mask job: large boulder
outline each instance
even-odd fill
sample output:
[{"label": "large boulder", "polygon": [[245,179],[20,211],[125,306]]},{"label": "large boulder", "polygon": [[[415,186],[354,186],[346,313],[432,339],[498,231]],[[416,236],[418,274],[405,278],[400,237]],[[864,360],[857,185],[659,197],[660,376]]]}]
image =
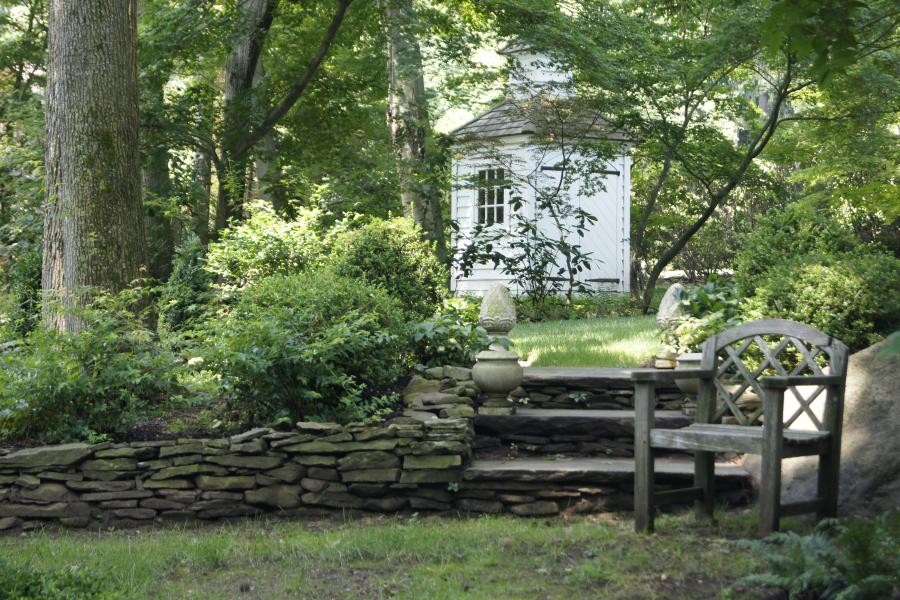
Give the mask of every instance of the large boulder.
[{"label": "large boulder", "polygon": [[[871,515],[900,506],[900,402],[900,354],[884,351],[888,342],[883,341],[852,355],[849,362],[843,423],[839,508],[840,514]],[[817,479],[817,457],[804,457],[785,460],[783,464],[783,502],[808,500],[816,497]],[[759,456],[747,456],[744,462],[747,469],[758,479],[759,469]]]},{"label": "large boulder", "polygon": [[673,325],[684,318],[684,309],[680,302],[686,288],[680,283],[675,283],[668,288],[662,298],[658,309],[656,318],[658,326],[663,329]]}]

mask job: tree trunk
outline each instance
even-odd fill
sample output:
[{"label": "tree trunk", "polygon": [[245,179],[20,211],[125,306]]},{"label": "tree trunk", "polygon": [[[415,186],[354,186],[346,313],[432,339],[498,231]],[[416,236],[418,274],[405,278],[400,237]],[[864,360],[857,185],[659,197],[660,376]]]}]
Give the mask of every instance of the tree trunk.
[{"label": "tree trunk", "polygon": [[194,157],[194,191],[195,199],[193,215],[193,230],[202,245],[206,246],[209,241],[209,226],[211,183],[211,167],[209,157],[201,152],[197,152]]},{"label": "tree trunk", "polygon": [[438,255],[443,258],[446,254],[442,217],[440,207],[440,192],[431,180],[427,163],[428,111],[421,51],[414,31],[415,13],[412,0],[380,0],[384,16],[387,44],[389,82],[387,119],[397,163],[401,201],[405,215],[423,228],[427,238],[436,243]]},{"label": "tree trunk", "polygon": [[117,292],[146,274],[146,254],[140,174],[135,0],[51,0],[49,19],[49,58],[46,119],[47,136],[42,285],[44,322],[57,330],[76,331],[83,326],[79,318],[65,310],[85,303],[89,287]]},{"label": "tree trunk", "polygon": [[[172,262],[174,255],[175,235],[174,225],[165,208],[173,191],[169,169],[169,148],[160,140],[148,147],[144,171],[144,186],[147,202],[145,202],[149,271],[150,276],[159,281],[166,281],[171,272]],[[162,82],[153,92],[157,96],[155,104],[160,107],[164,104]]]},{"label": "tree trunk", "polygon": [[[257,146],[255,154],[256,188],[258,197],[271,203],[278,213],[284,215],[290,211],[283,191],[280,186],[280,182],[282,175],[278,153],[278,149],[273,131],[269,129]],[[258,61],[254,78],[254,89],[265,85],[266,77],[262,63]],[[258,102],[262,103],[262,99],[257,98]]]},{"label": "tree trunk", "polygon": [[222,172],[218,173],[219,187],[215,225],[216,232],[227,227],[230,218],[239,214],[245,191],[246,158],[236,149],[252,123],[253,107],[251,92],[264,38],[272,22],[276,1],[272,0],[244,0],[240,4],[241,16],[243,29],[227,58],[225,67],[224,130],[221,147]]}]

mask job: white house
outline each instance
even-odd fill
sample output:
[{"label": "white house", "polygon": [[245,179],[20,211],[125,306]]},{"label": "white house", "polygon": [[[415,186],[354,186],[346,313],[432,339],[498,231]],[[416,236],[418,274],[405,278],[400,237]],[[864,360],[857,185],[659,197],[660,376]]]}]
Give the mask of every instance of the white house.
[{"label": "white house", "polygon": [[[593,266],[576,277],[592,290],[629,292],[630,170],[631,162],[625,145],[604,160],[586,154],[577,146],[585,140],[625,141],[607,126],[604,120],[595,112],[566,108],[573,105],[567,72],[553,65],[548,57],[522,46],[513,46],[504,52],[513,63],[506,100],[451,133],[454,143],[452,170],[454,183],[451,199],[451,217],[459,227],[452,240],[453,248],[458,251],[470,243],[473,231],[477,225],[509,232],[516,218],[510,201],[516,197],[521,204],[519,217],[531,220],[545,233],[552,235],[555,224],[538,207],[545,193],[555,193],[573,206],[581,208],[596,218],[579,242],[582,252],[590,252]],[[456,292],[482,294],[498,282],[508,285],[513,293],[522,293],[501,270],[490,264],[477,266],[467,278],[457,269],[452,274],[451,288]]]}]

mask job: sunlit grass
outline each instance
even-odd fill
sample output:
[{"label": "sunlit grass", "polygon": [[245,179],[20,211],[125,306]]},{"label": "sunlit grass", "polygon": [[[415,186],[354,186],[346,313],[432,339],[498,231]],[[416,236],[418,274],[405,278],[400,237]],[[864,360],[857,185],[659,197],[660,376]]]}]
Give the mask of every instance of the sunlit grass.
[{"label": "sunlit grass", "polygon": [[533,366],[576,367],[611,367],[616,368],[637,367],[662,349],[654,316],[636,316],[542,322],[521,324],[512,330],[510,337],[519,356]]},{"label": "sunlit grass", "polygon": [[28,563],[41,570],[73,565],[99,573],[122,598],[485,598],[682,598],[713,597],[756,566],[756,560],[734,540],[748,534],[753,523],[738,518],[726,529],[695,523],[692,517],[682,514],[660,518],[659,533],[652,536],[635,535],[630,518],[600,517],[542,520],[500,517],[462,519],[393,517],[299,522],[252,520],[231,524],[104,532],[33,532],[18,538],[0,539],[0,551],[15,562]]}]

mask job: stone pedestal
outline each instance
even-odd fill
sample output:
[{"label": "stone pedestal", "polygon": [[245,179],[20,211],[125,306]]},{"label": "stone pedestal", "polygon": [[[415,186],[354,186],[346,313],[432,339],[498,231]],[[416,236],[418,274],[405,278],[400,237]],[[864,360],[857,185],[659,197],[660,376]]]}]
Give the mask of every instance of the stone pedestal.
[{"label": "stone pedestal", "polygon": [[515,405],[508,398],[509,393],[520,385],[523,377],[523,369],[518,362],[518,355],[511,351],[503,351],[487,350],[478,354],[476,358],[477,362],[473,369],[473,380],[485,398],[479,408],[479,414],[515,414]]},{"label": "stone pedestal", "polygon": [[483,396],[483,400],[478,412],[483,415],[515,414],[515,406],[508,398],[509,394],[520,385],[523,377],[523,369],[518,362],[518,355],[509,349],[508,333],[516,324],[515,306],[509,291],[505,286],[497,284],[483,299],[479,322],[495,340],[491,345],[489,350],[482,351],[476,357],[476,363],[472,371],[473,380]]}]

